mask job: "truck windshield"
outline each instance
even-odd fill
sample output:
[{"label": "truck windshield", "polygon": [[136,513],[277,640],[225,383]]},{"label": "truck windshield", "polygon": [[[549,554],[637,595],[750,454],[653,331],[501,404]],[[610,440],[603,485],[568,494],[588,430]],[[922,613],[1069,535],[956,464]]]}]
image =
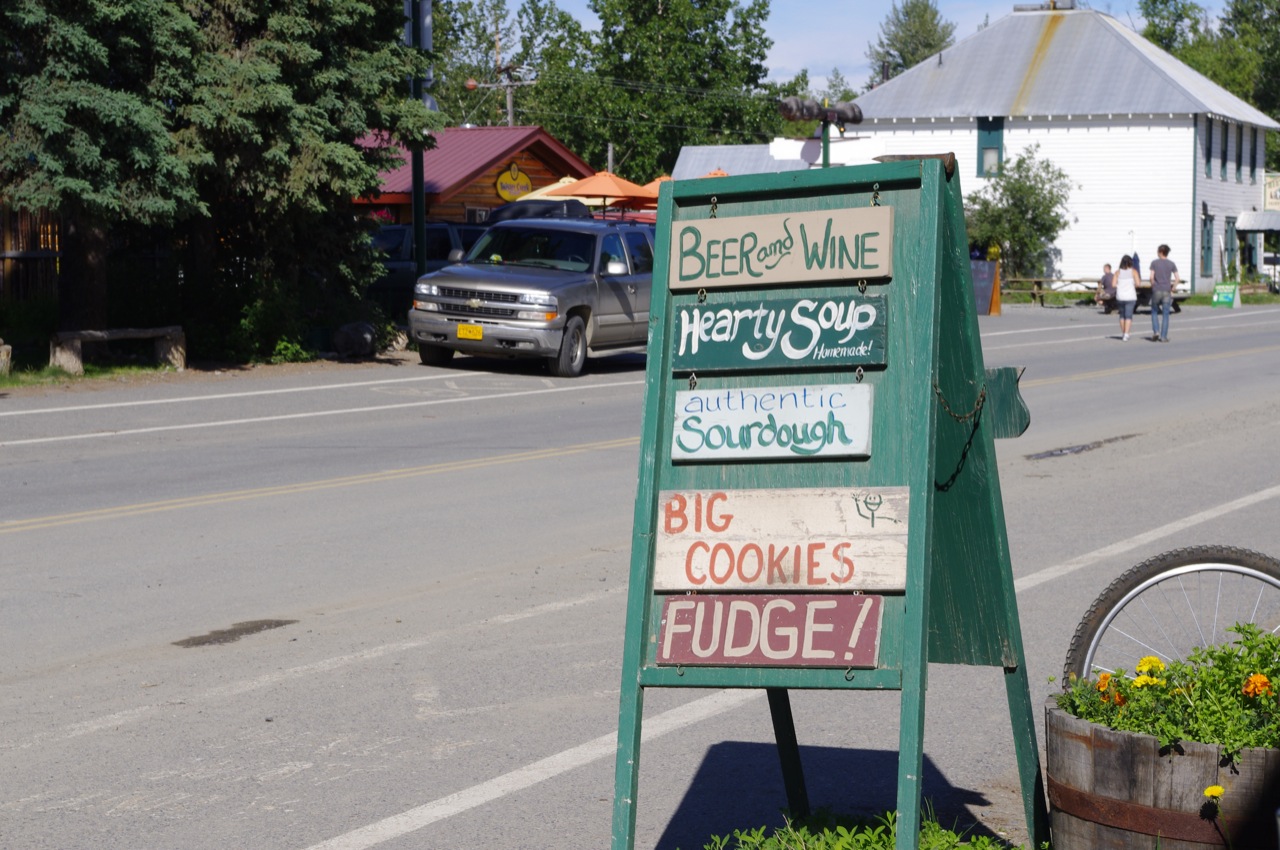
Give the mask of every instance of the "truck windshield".
[{"label": "truck windshield", "polygon": [[477,242],[467,257],[467,263],[509,264],[551,268],[567,271],[584,272],[589,268],[594,258],[594,235],[553,229],[517,227],[492,227]]}]

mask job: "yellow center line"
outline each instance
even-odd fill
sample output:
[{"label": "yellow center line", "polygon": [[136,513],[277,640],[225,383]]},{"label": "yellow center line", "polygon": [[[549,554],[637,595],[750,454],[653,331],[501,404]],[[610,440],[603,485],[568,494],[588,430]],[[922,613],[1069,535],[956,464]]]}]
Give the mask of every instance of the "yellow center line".
[{"label": "yellow center line", "polygon": [[0,523],[0,535],[45,529],[76,524],[139,516],[155,513],[364,485],[511,464],[531,462],[592,452],[635,447],[640,442],[638,437],[624,438],[466,460],[450,461],[422,466],[276,486],[222,492],[42,517]]},{"label": "yellow center line", "polygon": [[1025,389],[1067,382],[1083,381],[1151,370],[1167,368],[1244,356],[1274,352],[1280,350],[1280,345],[1273,345],[1216,354],[1203,355],[1172,360],[1166,360],[1145,364],[1130,364],[1118,367],[1051,378],[1036,379],[1019,382],[1019,387]]}]

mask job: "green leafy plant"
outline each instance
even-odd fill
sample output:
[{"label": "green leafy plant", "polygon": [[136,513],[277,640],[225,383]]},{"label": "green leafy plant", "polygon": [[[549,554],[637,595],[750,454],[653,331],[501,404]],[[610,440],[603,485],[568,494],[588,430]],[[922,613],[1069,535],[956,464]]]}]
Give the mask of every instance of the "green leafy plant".
[{"label": "green leafy plant", "polygon": [[[888,812],[874,819],[838,817],[826,810],[820,810],[802,822],[788,819],[783,825],[771,831],[766,827],[736,830],[730,835],[712,837],[704,846],[704,850],[892,850],[896,844],[896,817],[894,812]],[[927,805],[926,814],[922,821],[919,839],[920,850],[950,850],[954,848],[968,848],[972,850],[1001,850],[1013,846],[987,836],[966,836],[965,831],[949,829],[941,825]]]},{"label": "green leafy plant", "polygon": [[1264,632],[1254,624],[1238,624],[1228,629],[1239,636],[1233,642],[1195,649],[1186,660],[1166,663],[1151,655],[1140,660],[1132,677],[1123,670],[1101,674],[1095,679],[1073,679],[1065,692],[1056,697],[1059,707],[1073,716],[1117,730],[1156,736],[1164,748],[1185,740],[1220,746],[1237,762],[1242,748],[1280,748],[1280,634]]},{"label": "green leafy plant", "polygon": [[270,362],[274,364],[310,362],[315,359],[314,353],[295,341],[287,338],[281,338],[276,344]]}]

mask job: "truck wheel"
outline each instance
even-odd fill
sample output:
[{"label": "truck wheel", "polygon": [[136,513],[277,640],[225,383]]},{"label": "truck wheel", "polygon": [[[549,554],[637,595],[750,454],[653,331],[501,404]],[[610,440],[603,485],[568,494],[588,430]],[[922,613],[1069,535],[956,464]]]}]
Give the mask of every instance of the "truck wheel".
[{"label": "truck wheel", "polygon": [[418,348],[421,364],[431,366],[442,366],[448,364],[454,355],[453,349],[420,343]]},{"label": "truck wheel", "polygon": [[585,324],[580,316],[571,316],[565,326],[558,355],[548,359],[549,372],[557,377],[578,377],[582,372],[585,365],[586,355]]}]

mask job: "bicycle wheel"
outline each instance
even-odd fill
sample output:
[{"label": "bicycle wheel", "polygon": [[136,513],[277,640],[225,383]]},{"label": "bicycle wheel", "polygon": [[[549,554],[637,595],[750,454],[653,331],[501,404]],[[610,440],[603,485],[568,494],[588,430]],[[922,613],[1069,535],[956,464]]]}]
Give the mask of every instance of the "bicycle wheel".
[{"label": "bicycle wheel", "polygon": [[1229,642],[1236,636],[1225,629],[1239,622],[1254,623],[1267,632],[1280,632],[1280,561],[1257,552],[1228,546],[1206,545],[1169,551],[1136,565],[1112,582],[1093,604],[1075,631],[1066,656],[1063,687],[1068,687],[1072,673],[1079,677],[1122,669],[1132,674],[1140,658],[1153,655],[1166,662],[1185,658],[1193,648]]}]

